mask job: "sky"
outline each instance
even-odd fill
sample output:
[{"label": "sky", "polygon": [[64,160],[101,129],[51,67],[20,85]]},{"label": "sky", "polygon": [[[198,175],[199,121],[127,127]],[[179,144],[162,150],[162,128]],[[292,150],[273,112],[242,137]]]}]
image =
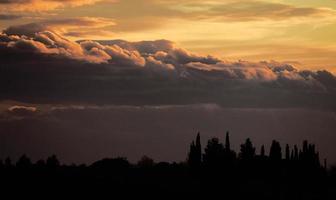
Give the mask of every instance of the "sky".
[{"label": "sky", "polygon": [[17,0],[2,0],[0,10],[1,30],[10,26],[31,23],[41,23],[51,27],[72,40],[85,39],[122,39],[132,41],[166,39],[176,42],[185,48],[200,53],[213,55],[230,60],[276,60],[296,63],[300,67],[307,67],[311,69],[328,69],[335,74],[335,60],[336,42],[334,36],[336,32],[336,4],[334,0],[263,0],[257,1],[233,0],[141,0]]},{"label": "sky", "polygon": [[146,154],[157,160],[184,160],[189,143],[197,132],[201,130],[203,145],[212,135],[221,138],[228,129],[231,133],[237,151],[244,138],[251,137],[257,146],[270,143],[273,138],[292,145],[308,138],[321,149],[321,157],[330,158],[330,163],[336,163],[336,150],[332,141],[336,140],[335,130],[336,112],[336,56],[336,0],[330,0],[244,0],[48,0],[0,0],[0,158],[8,156],[16,157],[25,153],[36,159],[55,153],[66,162],[91,162],[102,157],[124,155],[133,161]]}]

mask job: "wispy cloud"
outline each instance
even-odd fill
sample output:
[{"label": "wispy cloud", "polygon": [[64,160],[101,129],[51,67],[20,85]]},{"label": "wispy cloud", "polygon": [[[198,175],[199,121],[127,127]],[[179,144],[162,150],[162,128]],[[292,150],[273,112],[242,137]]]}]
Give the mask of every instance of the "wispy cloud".
[{"label": "wispy cloud", "polygon": [[112,32],[101,30],[107,27],[114,26],[115,24],[114,20],[107,18],[85,17],[77,17],[73,18],[65,18],[44,20],[37,22],[22,25],[14,26],[9,27],[6,32],[10,34],[14,33],[15,34],[19,34],[29,36],[33,36],[37,33],[41,31],[47,30],[51,30],[56,33],[68,36],[73,36],[80,37],[102,35],[106,34],[110,36],[113,34]]},{"label": "wispy cloud", "polygon": [[35,12],[46,11],[64,8],[69,7],[73,7],[87,5],[93,4],[99,2],[103,1],[101,0],[0,0],[0,4],[1,6],[0,10],[5,11],[14,11],[19,12],[24,11]]}]

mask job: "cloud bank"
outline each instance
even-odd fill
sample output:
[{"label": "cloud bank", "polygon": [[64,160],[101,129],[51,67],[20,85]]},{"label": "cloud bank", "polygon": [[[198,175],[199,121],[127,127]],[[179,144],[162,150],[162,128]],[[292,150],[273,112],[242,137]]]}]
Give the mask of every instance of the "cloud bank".
[{"label": "cloud bank", "polygon": [[10,27],[3,31],[0,36],[1,71],[0,80],[0,99],[34,103],[50,103],[140,105],[187,104],[214,103],[228,107],[302,107],[335,109],[336,91],[336,77],[328,71],[297,70],[293,65],[271,61],[252,62],[244,61],[231,62],[212,56],[199,55],[179,47],[175,43],[166,40],[131,42],[122,40],[94,41],[86,40],[74,42],[67,39],[44,26],[23,25],[23,26]]}]

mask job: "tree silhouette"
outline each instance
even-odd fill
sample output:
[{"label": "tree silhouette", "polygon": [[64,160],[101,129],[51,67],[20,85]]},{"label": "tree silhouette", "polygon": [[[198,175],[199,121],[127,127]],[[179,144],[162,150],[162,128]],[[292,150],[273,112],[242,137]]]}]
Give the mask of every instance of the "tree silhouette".
[{"label": "tree silhouette", "polygon": [[273,140],[271,145],[269,158],[272,160],[281,160],[282,158],[282,154],[281,147],[279,142],[275,140]]},{"label": "tree silhouette", "polygon": [[229,132],[227,131],[226,135],[225,146],[226,151],[231,151],[230,146]]},{"label": "tree silhouette", "polygon": [[224,147],[222,143],[220,143],[218,138],[213,138],[209,140],[208,141],[206,148],[205,147],[204,152],[205,152],[203,158],[204,162],[206,165],[211,166],[222,165],[224,161],[225,156],[224,153]]},{"label": "tree silhouette", "polygon": [[285,152],[286,150],[285,155],[286,160],[290,160],[290,149],[288,144],[286,144],[286,149]]},{"label": "tree silhouette", "polygon": [[40,168],[44,168],[46,166],[46,162],[42,159],[41,159],[37,161],[35,165]]},{"label": "tree silhouette", "polygon": [[[240,147],[239,159],[236,159],[236,152],[231,148],[229,131],[225,138],[225,145],[217,138],[213,138],[207,141],[202,161],[201,137],[199,133],[191,143],[188,158],[189,165],[184,162],[163,162],[155,163],[151,158],[144,156],[135,164],[129,163],[126,158],[121,157],[101,159],[88,166],[84,164],[61,165],[55,154],[45,160],[41,159],[33,165],[26,155],[21,156],[13,166],[9,157],[2,166],[0,158],[0,181],[2,191],[34,191],[38,188],[45,190],[50,189],[60,194],[75,190],[77,194],[84,194],[87,190],[92,191],[96,194],[106,191],[113,199],[119,191],[125,197],[128,193],[133,193],[139,197],[139,193],[158,192],[162,194],[172,193],[177,194],[185,192],[189,195],[211,197],[211,194],[220,189],[224,191],[226,199],[298,199],[335,199],[336,179],[336,167],[332,170],[326,168],[326,160],[324,168],[320,165],[318,152],[315,145],[304,141],[300,150],[295,144],[292,150],[286,143],[286,160],[282,159],[281,144],[273,139],[269,152],[269,159],[265,154],[265,146],[261,145],[260,155],[256,156],[255,149],[249,137]],[[25,196],[27,192],[22,192]]]},{"label": "tree silhouette", "polygon": [[5,159],[5,163],[4,164],[6,168],[8,168],[12,167],[12,163],[10,157],[8,157]]},{"label": "tree silhouette", "polygon": [[247,138],[244,144],[241,144],[240,154],[240,158],[244,160],[252,160],[254,158],[255,154],[255,147],[253,147],[253,145],[250,139],[251,138]]},{"label": "tree silhouette", "polygon": [[299,160],[299,156],[298,149],[297,145],[294,145],[294,160]]},{"label": "tree silhouette", "polygon": [[232,164],[232,163],[236,158],[236,153],[232,150],[231,149],[230,140],[229,133],[228,130],[226,134],[224,154],[225,160],[228,164]]},{"label": "tree silhouette", "polygon": [[264,145],[261,146],[260,155],[261,157],[265,157],[265,149]]},{"label": "tree silhouette", "polygon": [[56,155],[51,155],[53,156],[48,157],[46,161],[46,165],[50,168],[55,168],[59,166],[60,164],[59,160],[57,159]]},{"label": "tree silhouette", "polygon": [[137,165],[140,167],[146,167],[146,168],[154,166],[154,164],[155,164],[153,159],[148,157],[149,156],[142,156],[142,158],[138,161]]},{"label": "tree silhouette", "polygon": [[201,165],[202,161],[202,152],[200,138],[200,133],[198,133],[196,137],[196,145],[194,141],[191,142],[188,158],[188,164],[193,167],[199,167]]},{"label": "tree silhouette", "polygon": [[32,164],[30,159],[25,155],[22,155],[19,159],[16,164],[16,167],[23,169],[25,169],[30,168]]},{"label": "tree silhouette", "polygon": [[200,133],[198,133],[196,139],[196,144],[195,149],[197,164],[200,165],[202,161],[202,150],[200,138]]}]

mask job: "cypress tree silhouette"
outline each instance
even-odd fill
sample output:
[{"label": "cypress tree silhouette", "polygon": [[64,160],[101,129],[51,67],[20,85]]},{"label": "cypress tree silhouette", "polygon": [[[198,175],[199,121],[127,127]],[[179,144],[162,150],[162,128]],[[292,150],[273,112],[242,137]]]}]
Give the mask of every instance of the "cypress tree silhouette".
[{"label": "cypress tree silhouette", "polygon": [[294,160],[299,160],[299,156],[298,149],[297,145],[294,145]]},{"label": "cypress tree silhouette", "polygon": [[195,145],[196,150],[195,148],[196,153],[196,157],[197,165],[201,165],[202,159],[202,150],[200,138],[200,133],[198,132],[196,139],[196,147]]},{"label": "cypress tree silhouette", "polygon": [[281,147],[279,142],[275,140],[273,140],[272,143],[270,150],[270,154],[269,156],[271,160],[281,160],[282,158],[282,154]]},{"label": "cypress tree silhouette", "polygon": [[305,154],[307,153],[308,149],[308,141],[306,140],[303,141],[303,146],[302,153]]},{"label": "cypress tree silhouette", "polygon": [[188,157],[188,164],[193,167],[199,167],[201,165],[202,161],[202,151],[200,139],[200,133],[198,133],[196,137],[196,145],[194,141],[191,143],[189,152]]},{"label": "cypress tree silhouette", "polygon": [[290,149],[288,144],[286,144],[286,149],[285,152],[286,150],[285,155],[286,160],[290,160]]},{"label": "cypress tree silhouette", "polygon": [[227,130],[226,135],[225,145],[225,149],[227,152],[231,151],[230,146],[229,132]]},{"label": "cypress tree silhouette", "polygon": [[265,150],[264,145],[261,146],[260,155],[261,157],[265,157]]},{"label": "cypress tree silhouette", "polygon": [[196,162],[196,158],[195,153],[196,155],[196,148],[195,143],[193,140],[190,145],[188,157],[188,163],[190,166],[194,166]]},{"label": "cypress tree silhouette", "polygon": [[229,133],[227,130],[226,134],[225,145],[224,154],[224,158],[227,163],[228,164],[232,164],[233,162],[236,158],[236,153],[232,150],[231,149],[230,140]]},{"label": "cypress tree silhouette", "polygon": [[250,139],[251,138],[247,138],[244,144],[241,144],[240,154],[240,158],[244,160],[250,160],[254,158],[255,154],[255,147],[253,147],[253,145]]}]

